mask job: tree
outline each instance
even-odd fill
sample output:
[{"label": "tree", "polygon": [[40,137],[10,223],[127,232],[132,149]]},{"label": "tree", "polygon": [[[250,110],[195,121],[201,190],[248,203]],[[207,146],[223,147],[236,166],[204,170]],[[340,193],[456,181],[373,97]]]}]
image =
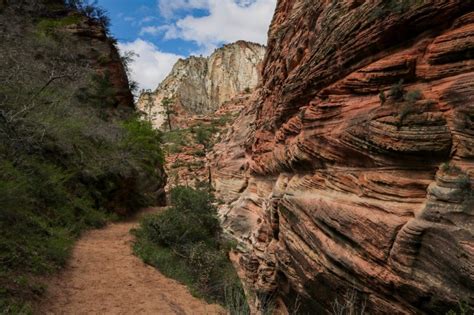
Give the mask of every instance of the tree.
[{"label": "tree", "polygon": [[154,120],[156,114],[153,111],[154,104],[153,99],[151,94],[151,90],[144,90],[144,89],[140,91],[141,98],[140,96],[140,98],[143,103],[144,116],[145,116],[147,121],[152,124],[153,118]]},{"label": "tree", "polygon": [[136,59],[140,57],[140,55],[132,51],[122,51],[120,56],[123,66],[128,78],[129,86],[130,89],[132,93],[135,97],[138,87],[138,83],[132,79],[132,72],[131,65]]},{"label": "tree", "polygon": [[173,103],[173,100],[169,98],[164,98],[161,103],[163,110],[161,113],[164,115],[165,115],[165,122],[168,126],[169,127],[169,131],[172,131],[171,116],[176,114],[172,107]]}]

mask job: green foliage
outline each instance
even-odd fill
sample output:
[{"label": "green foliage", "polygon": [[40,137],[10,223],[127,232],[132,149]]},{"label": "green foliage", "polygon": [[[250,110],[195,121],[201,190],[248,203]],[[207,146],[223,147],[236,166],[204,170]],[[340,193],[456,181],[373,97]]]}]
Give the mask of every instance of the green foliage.
[{"label": "green foliage", "polygon": [[399,127],[404,124],[403,123],[406,117],[411,114],[415,112],[416,110],[413,103],[409,102],[402,104],[399,109],[399,115],[398,113],[399,118],[399,122],[398,127]]},{"label": "green foliage", "polygon": [[196,150],[195,152],[194,150],[194,155],[198,157],[204,157],[206,156],[206,152],[203,150]]},{"label": "green foliage", "polygon": [[172,207],[167,211],[144,222],[144,226],[147,230],[148,237],[154,242],[160,245],[176,248],[200,242],[204,242],[214,246],[219,232],[219,223],[216,217],[216,209],[212,204],[212,199],[210,195],[204,191],[200,191],[185,187],[176,187],[171,192],[171,203]]},{"label": "green foliage", "polygon": [[472,201],[472,194],[471,181],[469,175],[464,172],[463,171],[463,170],[454,164],[450,163],[443,163],[440,168],[442,172],[449,175],[454,177],[455,175],[455,181],[459,186],[459,187],[464,189],[466,192],[465,204],[470,204]]},{"label": "green foliage", "polygon": [[417,101],[422,99],[423,97],[423,95],[421,91],[419,90],[408,91],[404,96],[404,99],[405,101],[413,104]]},{"label": "green foliage", "polygon": [[421,5],[426,1],[424,0],[388,0],[390,1],[386,1],[386,7],[388,11],[393,12],[399,14],[401,14],[409,10],[409,9],[413,9]]},{"label": "green foliage", "polygon": [[390,90],[390,96],[392,99],[397,101],[402,100],[405,93],[405,91],[403,85],[404,80],[402,78],[398,83],[392,86]]},{"label": "green foliage", "polygon": [[[14,57],[0,59],[0,173],[0,313],[29,313],[28,301],[36,299],[43,290],[38,276],[55,272],[67,262],[74,240],[85,230],[102,226],[109,220],[156,202],[156,194],[164,178],[161,168],[163,157],[160,147],[160,134],[134,116],[133,108],[116,108],[118,92],[111,83],[109,73],[90,67],[101,55],[110,56],[110,44],[97,41],[92,48],[88,41],[81,41],[67,32],[58,36],[37,36],[41,31],[45,34],[83,19],[83,15],[75,14],[62,18],[46,18],[38,16],[56,16],[44,11],[42,15],[25,11],[15,15],[5,11],[1,17],[19,27],[8,28],[9,36],[4,36],[0,51],[0,55]],[[55,2],[55,10],[65,9]]]},{"label": "green foliage", "polygon": [[390,14],[402,14],[406,12],[411,9],[415,8],[423,4],[426,0],[383,0],[380,6],[376,7],[369,17],[368,22],[371,22],[376,19],[382,18]]},{"label": "green foliage", "polygon": [[123,142],[124,150],[135,155],[136,158],[145,162],[145,165],[153,167],[164,163],[164,155],[161,149],[161,133],[153,128],[152,123],[144,121],[137,118],[134,118],[122,123],[127,132],[126,136]]},{"label": "green foliage", "polygon": [[[397,125],[398,128],[402,126],[404,121],[407,116],[413,113],[417,112],[416,102],[422,99],[424,94],[419,90],[415,90],[407,92],[403,85],[404,80],[402,78],[398,83],[392,86],[389,93],[389,97],[393,102],[390,104],[395,104],[398,108],[398,115],[399,119]],[[384,92],[382,90],[379,95],[379,98],[382,105],[387,101],[387,99]]]},{"label": "green foliage", "polygon": [[386,96],[384,91],[380,91],[379,96],[380,101],[382,105],[386,102]]},{"label": "green foliage", "polygon": [[78,24],[83,18],[79,15],[74,14],[58,19],[59,18],[52,19],[54,18],[44,18],[40,20],[37,24],[37,31],[39,35],[44,36],[50,35],[57,30],[65,27],[71,25]]},{"label": "green foliage", "polygon": [[472,314],[473,309],[471,308],[467,302],[463,301],[459,302],[458,301],[458,306],[456,310],[451,310],[446,313],[446,315],[465,315]]},{"label": "green foliage", "polygon": [[209,148],[210,144],[211,136],[212,138],[212,133],[211,129],[206,128],[200,125],[195,130],[195,136],[197,143],[198,143],[204,146],[206,149]]},{"label": "green foliage", "polygon": [[229,123],[233,122],[233,121],[236,117],[232,114],[230,113],[228,113],[220,117],[212,123],[213,126],[218,127],[222,127],[228,124]]},{"label": "green foliage", "polygon": [[189,130],[185,129],[175,129],[175,130],[164,132],[162,135],[162,141],[168,153],[179,153],[182,151],[183,147],[187,145],[189,142]]},{"label": "green foliage", "polygon": [[86,16],[91,20],[101,25],[107,33],[109,33],[110,23],[110,19],[107,14],[107,11],[103,8],[97,5],[97,1],[81,0],[64,0],[64,4],[70,8],[76,10],[80,13]]},{"label": "green foliage", "polygon": [[447,163],[443,163],[440,168],[443,172],[452,175],[458,175],[462,173],[462,171],[459,167],[454,164],[446,162]]},{"label": "green foliage", "polygon": [[163,109],[162,113],[165,117],[165,123],[168,127],[169,131],[172,131],[172,116],[176,114],[176,113],[173,108],[173,100],[169,98],[164,98],[161,103]]},{"label": "green foliage", "polygon": [[135,52],[131,51],[126,51],[121,54],[121,61],[126,73],[127,73],[129,84],[129,88],[132,92],[132,95],[136,93],[138,89],[138,83],[134,81],[131,79],[132,75],[130,66],[138,55]]},{"label": "green foliage", "polygon": [[176,279],[188,285],[194,294],[205,298],[210,301],[229,305],[234,309],[238,306],[240,310],[246,307],[244,299],[236,299],[236,294],[242,297],[243,292],[236,274],[227,256],[228,245],[222,241],[220,226],[218,220],[213,196],[206,189],[195,189],[180,186],[171,190],[171,207],[162,213],[148,216],[143,219],[139,229],[135,231],[138,240],[134,246],[135,253],[147,263],[156,267],[166,275]]},{"label": "green foliage", "polygon": [[118,102],[116,96],[118,91],[112,84],[110,78],[110,74],[107,70],[104,74],[93,74],[91,78],[91,84],[86,88],[81,89],[77,95],[78,99],[82,102],[87,102],[92,105],[100,109],[108,108],[116,106]]},{"label": "green foliage", "polygon": [[250,314],[250,309],[247,302],[247,299],[244,292],[240,286],[230,285],[224,288],[225,300],[225,306],[231,315],[245,315]]}]

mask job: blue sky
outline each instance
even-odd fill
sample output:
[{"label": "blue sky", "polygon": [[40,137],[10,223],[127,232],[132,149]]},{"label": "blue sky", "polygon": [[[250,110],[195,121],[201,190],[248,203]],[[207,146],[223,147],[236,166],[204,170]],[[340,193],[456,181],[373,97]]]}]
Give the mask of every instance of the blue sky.
[{"label": "blue sky", "polygon": [[190,55],[208,55],[217,48],[224,44],[240,40],[246,40],[266,44],[268,28],[276,5],[276,0],[98,0],[98,4],[107,10],[112,21],[111,31],[118,40],[120,51],[134,51],[138,56],[132,65],[132,78],[139,83],[140,88],[147,89],[155,89],[170,71],[175,62],[180,58],[184,58]]}]

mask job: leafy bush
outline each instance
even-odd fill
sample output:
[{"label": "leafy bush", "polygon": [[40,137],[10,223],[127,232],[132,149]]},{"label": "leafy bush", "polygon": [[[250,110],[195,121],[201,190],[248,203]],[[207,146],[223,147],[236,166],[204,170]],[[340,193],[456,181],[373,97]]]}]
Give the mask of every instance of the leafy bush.
[{"label": "leafy bush", "polygon": [[195,152],[194,150],[194,155],[198,157],[204,157],[206,156],[206,152],[203,150],[196,150]]},{"label": "leafy bush", "polygon": [[[407,92],[403,85],[404,80],[402,78],[397,84],[393,85],[390,89],[389,96],[392,101],[393,99],[392,105],[396,105],[398,110],[398,115],[399,119],[397,125],[398,129],[402,126],[405,118],[411,114],[416,112],[421,109],[415,106],[417,101],[421,100],[424,96],[420,90],[415,90]],[[379,94],[379,98],[382,105],[387,101],[387,98],[382,90]],[[426,106],[430,103],[426,103],[425,106]]]},{"label": "leafy bush", "polygon": [[164,163],[164,155],[161,149],[161,138],[162,136],[160,132],[154,129],[151,123],[139,119],[136,117],[123,123],[123,125],[127,132],[127,135],[123,141],[124,149],[133,154],[139,159],[145,162],[145,166],[149,166],[153,168]]},{"label": "leafy bush", "polygon": [[49,35],[53,32],[59,28],[79,23],[82,19],[80,15],[77,15],[73,14],[75,15],[70,15],[60,19],[55,19],[45,18],[40,20],[37,25],[38,33],[40,35],[44,36]]},{"label": "leafy bush", "polygon": [[243,309],[247,307],[244,298],[236,299],[236,295],[243,296],[243,292],[236,274],[227,256],[228,245],[222,239],[213,196],[207,190],[178,186],[171,191],[171,207],[162,213],[148,216],[143,219],[139,229],[135,231],[137,240],[134,246],[135,253],[147,263],[153,265],[166,275],[183,282],[190,287],[193,293],[210,301],[232,306],[232,309]]},{"label": "leafy bush", "polygon": [[405,91],[403,85],[404,80],[402,79],[396,84],[391,87],[390,92],[390,97],[395,100],[397,101],[402,100],[405,93]]},{"label": "leafy bush", "polygon": [[105,29],[107,33],[109,33],[110,23],[110,19],[107,14],[107,11],[103,8],[97,5],[97,1],[79,0],[64,0],[64,4],[70,8],[78,11],[86,16],[90,19],[98,23]]},{"label": "leafy bush", "polygon": [[162,141],[166,148],[169,154],[170,153],[178,153],[182,152],[183,147],[188,143],[188,133],[189,133],[187,129],[175,129],[175,130],[164,132],[162,135]]},{"label": "leafy bush", "polygon": [[382,106],[386,101],[386,96],[384,91],[380,91],[379,94],[379,99]]},{"label": "leafy bush", "polygon": [[[156,203],[164,178],[161,167],[163,156],[160,149],[160,135],[134,115],[133,108],[116,108],[118,92],[110,82],[105,69],[98,70],[92,66],[101,55],[111,56],[110,42],[94,41],[94,46],[67,31],[60,36],[37,36],[39,31],[48,32],[75,22],[81,15],[75,14],[62,18],[43,18],[57,16],[46,10],[51,1],[30,1],[39,7],[41,12],[19,11],[9,6],[0,16],[1,21],[9,21],[16,27],[0,30],[3,41],[0,50],[0,55],[15,58],[0,58],[0,173],[0,313],[26,313],[29,309],[27,302],[37,298],[43,291],[37,276],[55,272],[66,263],[74,240],[85,230],[102,226],[109,220],[115,219],[118,214],[127,214],[142,206]],[[55,0],[53,9],[64,13],[64,6]]]},{"label": "leafy bush", "polygon": [[408,91],[404,96],[404,100],[410,103],[414,103],[417,101],[422,99],[423,97],[423,95],[421,91],[419,90]]},{"label": "leafy bush", "polygon": [[196,142],[202,145],[203,145],[206,150],[209,149],[212,144],[212,137],[215,132],[217,132],[217,128],[216,124],[220,124],[220,121],[216,121],[215,124],[211,123],[212,124],[200,124],[196,126],[193,127],[191,131],[194,133]]},{"label": "leafy bush", "polygon": [[204,128],[200,126],[200,127],[196,129],[196,141],[200,144],[201,144],[206,148],[210,145],[211,131],[208,129]]},{"label": "leafy bush", "polygon": [[367,22],[371,22],[377,19],[385,17],[388,14],[402,14],[406,12],[411,8],[414,8],[423,4],[424,0],[384,0],[370,15]]},{"label": "leafy bush", "polygon": [[467,302],[463,301],[459,302],[458,301],[458,306],[456,310],[450,310],[450,311],[445,314],[447,315],[465,315],[472,314],[473,309],[471,308]]},{"label": "leafy bush", "polygon": [[91,84],[86,88],[81,89],[77,95],[78,99],[82,102],[86,102],[100,109],[104,109],[116,106],[118,101],[116,97],[118,91],[112,84],[110,78],[110,74],[107,70],[104,74],[93,74],[91,78]]},{"label": "leafy bush", "polygon": [[441,165],[440,169],[444,172],[450,175],[458,175],[462,173],[462,171],[459,167],[454,164],[446,162]]}]

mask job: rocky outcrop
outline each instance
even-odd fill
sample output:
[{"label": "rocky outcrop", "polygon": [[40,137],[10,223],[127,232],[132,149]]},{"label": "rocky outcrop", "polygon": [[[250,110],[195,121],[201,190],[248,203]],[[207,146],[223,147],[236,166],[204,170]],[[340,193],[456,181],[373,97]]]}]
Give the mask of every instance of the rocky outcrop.
[{"label": "rocky outcrop", "polygon": [[209,171],[210,162],[217,158],[210,149],[219,141],[248,102],[250,94],[243,93],[222,104],[220,108],[215,112],[209,115],[189,117],[186,121],[186,128],[169,132],[164,138],[164,148],[167,152],[165,162],[165,168],[169,178],[166,188],[167,193],[172,187],[179,186],[185,186],[198,187],[199,185],[208,184],[212,178],[212,174]]},{"label": "rocky outcrop", "polygon": [[[107,29],[101,22],[66,6],[63,0],[34,1],[29,0],[5,0],[3,5],[0,0],[0,11],[2,6],[8,7],[10,12],[26,15],[32,15],[36,17],[37,27],[36,35],[44,39],[54,33],[56,37],[72,35],[78,46],[83,45],[77,53],[79,57],[75,59],[74,63],[95,71],[98,76],[106,77],[111,86],[113,97],[106,103],[115,109],[130,113],[134,108],[134,99],[129,87],[128,77],[121,58],[115,45],[116,40],[109,36]],[[8,21],[0,20],[0,34],[17,31],[23,21],[16,21],[17,17],[13,16],[17,24],[13,28]],[[67,76],[55,73],[63,79],[73,76],[77,78],[77,71],[71,71]],[[40,51],[37,56],[40,57]]]},{"label": "rocky outcrop", "polygon": [[474,15],[472,3],[467,1],[326,1],[279,0],[270,31],[268,47],[263,66],[263,84],[222,142],[215,147],[216,160],[213,166],[214,183],[218,196],[227,202],[220,210],[225,231],[240,243],[233,257],[248,290],[255,293],[254,309],[263,309],[270,296],[282,312],[298,310],[298,314],[326,313],[344,305],[352,305],[371,314],[442,314],[455,307],[460,300],[474,306],[474,194],[473,189],[474,167]]},{"label": "rocky outcrop", "polygon": [[138,107],[147,114],[153,118],[153,122],[156,127],[163,125],[165,109],[160,104],[165,97],[173,99],[171,106],[174,113],[171,117],[174,125],[179,126],[183,125],[189,116],[197,114],[210,114],[217,110],[223,103],[230,100],[238,94],[255,88],[259,79],[259,72],[258,67],[262,60],[265,52],[265,47],[260,45],[243,41],[239,41],[217,49],[209,58],[197,57],[192,56],[186,59],[180,59],[174,66],[170,74],[159,86],[155,92],[142,94],[138,102]]}]

